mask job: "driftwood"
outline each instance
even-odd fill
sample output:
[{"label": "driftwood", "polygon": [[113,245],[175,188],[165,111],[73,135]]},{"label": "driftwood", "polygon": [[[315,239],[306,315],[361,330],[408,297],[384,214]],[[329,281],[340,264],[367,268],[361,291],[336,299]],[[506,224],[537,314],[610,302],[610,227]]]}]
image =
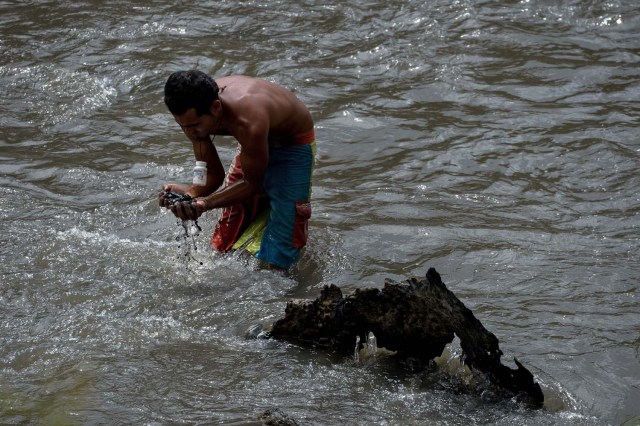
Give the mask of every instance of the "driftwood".
[{"label": "driftwood", "polygon": [[511,369],[500,362],[501,352],[496,336],[487,330],[473,314],[444,284],[435,269],[430,268],[423,281],[413,278],[401,283],[387,280],[383,289],[359,289],[345,298],[340,289],[334,285],[324,287],[319,298],[312,300],[292,300],[287,305],[284,317],[274,323],[269,333],[270,337],[284,340],[325,346],[346,354],[353,353],[356,341],[372,332],[376,336],[377,346],[395,352],[395,357],[425,361],[431,360],[441,355],[446,345],[453,341],[454,334],[458,336],[463,353],[463,362],[473,371],[482,372],[497,389],[506,396],[519,398],[530,405],[537,408],[542,406],[544,399],[540,386],[534,380],[533,375],[514,357],[517,369]]}]

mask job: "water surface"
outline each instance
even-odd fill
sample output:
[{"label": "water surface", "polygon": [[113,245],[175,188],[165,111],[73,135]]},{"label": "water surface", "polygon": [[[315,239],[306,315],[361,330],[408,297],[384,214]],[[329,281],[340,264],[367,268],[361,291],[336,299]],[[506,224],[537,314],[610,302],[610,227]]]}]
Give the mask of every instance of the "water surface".
[{"label": "water surface", "polygon": [[[0,255],[0,424],[223,424],[254,420],[267,407],[279,407],[303,424],[437,424],[618,425],[640,414],[640,309],[637,297],[640,274],[640,128],[639,124],[640,6],[633,1],[373,1],[341,2],[248,1],[92,2],[10,1],[0,2]],[[162,104],[162,87],[171,71],[195,67],[216,75],[243,73],[273,81],[292,89],[311,109],[317,125],[318,148],[309,246],[289,277],[262,270],[246,259],[215,254],[207,247],[216,214],[206,213],[196,238],[196,261],[185,262],[182,226],[156,205],[156,195],[163,182],[186,182],[193,163],[192,148]],[[533,372],[546,393],[545,409],[532,411],[511,401],[499,402],[464,388],[468,377],[458,369],[409,373],[382,359],[359,361],[280,342],[244,340],[244,331],[256,322],[268,325],[283,315],[285,303],[292,297],[315,297],[325,283],[347,287],[382,286],[384,280],[420,276],[435,266],[448,286],[500,340],[506,364],[515,356]],[[216,138],[221,157],[228,164],[237,146],[232,139]]]}]

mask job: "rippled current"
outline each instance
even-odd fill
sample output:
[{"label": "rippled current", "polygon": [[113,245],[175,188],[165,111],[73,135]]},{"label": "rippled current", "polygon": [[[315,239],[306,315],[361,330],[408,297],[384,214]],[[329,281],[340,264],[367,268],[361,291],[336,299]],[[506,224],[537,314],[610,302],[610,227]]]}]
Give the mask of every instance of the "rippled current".
[{"label": "rippled current", "polygon": [[[451,0],[323,1],[47,1],[0,1],[0,424],[245,424],[273,406],[306,425],[381,424],[615,425],[640,423],[640,103],[640,4],[633,0],[529,0],[513,1]],[[170,214],[157,208],[156,195],[162,183],[187,181],[194,160],[190,145],[162,103],[162,87],[171,71],[195,67],[219,76],[238,72],[270,80],[293,89],[314,114],[318,144],[309,245],[297,267],[287,275],[261,270],[250,260],[213,253],[208,246],[216,213],[205,215],[189,261],[183,228]],[[384,357],[357,361],[315,349],[268,340],[245,340],[245,329],[256,323],[268,325],[283,315],[286,302],[294,297],[313,298],[329,282],[351,289],[421,275],[434,266],[448,286],[499,339],[507,365],[516,357],[533,372],[545,394],[545,408],[532,411],[511,401],[498,402],[463,386],[469,377],[455,367],[460,353],[453,343],[446,368],[420,372],[400,371]],[[216,139],[223,162],[230,162],[236,146],[232,139]]]}]

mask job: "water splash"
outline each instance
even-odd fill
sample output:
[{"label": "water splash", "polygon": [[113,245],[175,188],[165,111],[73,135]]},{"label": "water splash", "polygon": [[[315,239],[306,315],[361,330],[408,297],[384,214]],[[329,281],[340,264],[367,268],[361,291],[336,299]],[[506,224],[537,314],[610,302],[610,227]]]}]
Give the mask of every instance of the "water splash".
[{"label": "water splash", "polygon": [[373,332],[368,332],[365,342],[361,350],[360,346],[361,340],[360,336],[356,336],[356,342],[354,350],[354,362],[359,363],[361,360],[361,354],[363,360],[375,358],[378,350],[376,337]]},{"label": "water splash", "polygon": [[180,242],[179,247],[181,249],[178,258],[181,262],[187,271],[191,271],[191,264],[196,261],[198,265],[203,265],[203,262],[197,259],[196,256],[197,249],[196,238],[202,230],[197,221],[182,220],[177,222],[183,227],[184,232],[176,237],[176,241]]},{"label": "water splash", "polygon": [[365,346],[366,351],[368,356],[373,357],[375,357],[377,352],[377,341],[376,336],[372,333],[374,332],[369,332],[367,336],[367,340]]}]

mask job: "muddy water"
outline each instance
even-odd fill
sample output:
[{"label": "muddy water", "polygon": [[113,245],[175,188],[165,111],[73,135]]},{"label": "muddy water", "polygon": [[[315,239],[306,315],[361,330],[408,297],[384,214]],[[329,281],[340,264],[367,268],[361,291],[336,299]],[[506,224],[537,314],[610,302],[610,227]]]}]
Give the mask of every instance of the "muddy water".
[{"label": "muddy water", "polygon": [[[223,424],[254,420],[266,407],[279,407],[304,424],[437,424],[618,425],[640,414],[640,309],[638,301],[640,270],[640,129],[639,122],[640,6],[633,1],[407,1],[315,2],[273,1],[86,2],[8,1],[0,3],[0,256],[0,424]],[[210,212],[201,220],[192,261],[186,261],[182,226],[156,206],[155,197],[162,182],[186,182],[193,162],[190,146],[162,104],[162,87],[170,71],[194,67],[219,75],[243,73],[275,81],[294,90],[312,111],[317,125],[318,146],[310,242],[298,266],[287,277],[261,270],[245,258],[213,254],[207,245],[216,215]],[[381,286],[385,277],[397,279],[423,274],[434,266],[447,284],[500,340],[507,364],[514,355],[533,371],[547,396],[544,410],[534,411],[467,390],[468,375],[455,367],[458,354],[454,343],[448,369],[414,373],[399,371],[384,359],[349,359],[273,341],[246,341],[242,335],[251,324],[274,322],[292,297],[314,297],[326,283],[348,287]],[[218,139],[222,161],[229,162],[236,147],[232,139]]]}]

